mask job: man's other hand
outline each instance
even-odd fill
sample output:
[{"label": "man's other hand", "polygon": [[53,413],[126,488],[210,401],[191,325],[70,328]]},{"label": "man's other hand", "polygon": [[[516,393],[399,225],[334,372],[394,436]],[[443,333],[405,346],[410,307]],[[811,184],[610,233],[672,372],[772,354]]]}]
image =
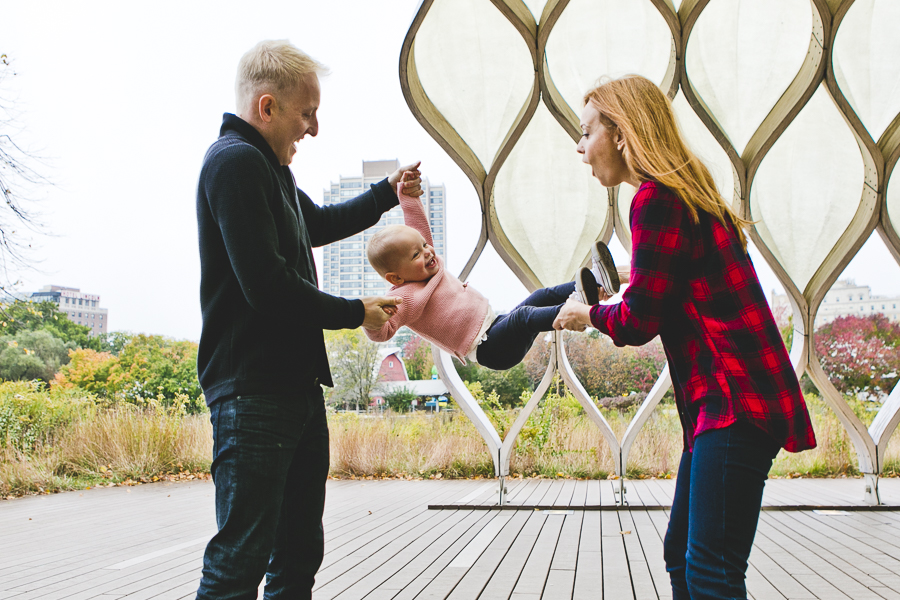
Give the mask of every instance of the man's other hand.
[{"label": "man's other hand", "polygon": [[365,313],[364,320],[362,326],[368,329],[378,330],[387,322],[392,315],[396,313],[396,306],[403,303],[402,297],[364,297],[361,299],[364,305]]},{"label": "man's other hand", "polygon": [[419,168],[421,160],[413,164],[402,166],[388,177],[388,181],[396,194],[397,184],[402,181],[404,193],[412,197],[420,197],[424,192],[421,187],[421,175]]}]

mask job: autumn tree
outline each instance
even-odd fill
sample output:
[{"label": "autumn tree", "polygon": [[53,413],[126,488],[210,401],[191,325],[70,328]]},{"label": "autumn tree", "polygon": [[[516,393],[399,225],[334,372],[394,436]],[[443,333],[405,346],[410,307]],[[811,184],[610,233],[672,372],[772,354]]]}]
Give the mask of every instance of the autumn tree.
[{"label": "autumn tree", "polygon": [[407,376],[411,380],[420,380],[431,379],[432,368],[434,365],[431,344],[417,335],[413,335],[402,347],[402,353],[403,361],[406,367]]},{"label": "autumn tree", "polygon": [[361,329],[325,331],[326,345],[334,383],[334,387],[328,397],[331,403],[355,404],[358,411],[361,406],[368,407],[371,394],[375,390],[379,380],[377,365],[378,357],[378,345],[367,338]]},{"label": "autumn tree", "polygon": [[[641,347],[616,347],[610,339],[595,330],[587,334],[565,333],[566,354],[574,372],[590,396],[597,398],[606,398],[626,395],[633,392],[640,393],[649,392],[665,364],[665,355],[660,342],[656,339]],[[531,349],[524,361],[528,375],[534,384],[542,378],[549,359],[550,343],[541,341]]]},{"label": "autumn tree", "polygon": [[861,317],[851,315],[839,317],[819,328],[815,334],[815,347],[822,367],[835,387],[843,394],[870,395],[880,398],[890,393],[897,383],[900,370],[900,323],[891,322],[883,313]]},{"label": "autumn tree", "polygon": [[70,351],[70,362],[61,368],[53,380],[53,385],[68,388],[77,387],[93,393],[112,402],[122,402],[138,404],[152,400],[166,407],[182,401],[187,412],[198,413],[206,409],[196,372],[197,344],[193,342],[173,340],[162,336],[134,335],[123,347],[118,356],[85,348]]}]

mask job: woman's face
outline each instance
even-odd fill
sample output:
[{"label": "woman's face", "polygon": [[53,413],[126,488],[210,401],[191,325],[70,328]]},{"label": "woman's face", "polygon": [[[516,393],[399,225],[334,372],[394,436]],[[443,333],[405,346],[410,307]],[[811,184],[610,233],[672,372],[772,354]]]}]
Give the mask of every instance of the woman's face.
[{"label": "woman's face", "polygon": [[629,182],[633,179],[623,156],[625,144],[624,138],[618,128],[606,126],[600,119],[600,114],[589,101],[584,107],[581,118],[581,126],[583,134],[575,150],[583,156],[583,162],[591,165],[593,174],[604,187],[613,187],[623,182]]}]

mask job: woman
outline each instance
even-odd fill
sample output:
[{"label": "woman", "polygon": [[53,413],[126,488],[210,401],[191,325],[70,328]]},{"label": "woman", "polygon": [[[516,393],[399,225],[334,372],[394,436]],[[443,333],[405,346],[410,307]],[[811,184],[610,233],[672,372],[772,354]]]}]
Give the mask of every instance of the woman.
[{"label": "woman", "polygon": [[658,334],[665,348],[684,434],[684,445],[664,548],[674,599],[746,598],[745,571],[759,517],[763,489],[772,461],[780,448],[795,452],[815,447],[814,434],[794,370],[746,250],[745,221],[736,215],[719,193],[708,170],[687,147],[679,131],[669,100],[649,79],[631,76],[602,83],[585,95],[581,124],[583,136],[576,149],[603,185],[610,188],[624,182],[638,188],[629,212],[633,244],[629,286],[619,304],[587,306],[568,302],[554,324],[557,329],[581,330],[590,325],[612,338],[617,346],[646,344]]}]

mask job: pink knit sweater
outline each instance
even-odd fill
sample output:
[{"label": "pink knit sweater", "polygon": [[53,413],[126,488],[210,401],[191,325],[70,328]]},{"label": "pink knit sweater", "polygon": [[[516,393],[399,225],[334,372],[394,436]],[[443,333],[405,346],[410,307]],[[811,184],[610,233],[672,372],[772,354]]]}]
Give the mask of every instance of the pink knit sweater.
[{"label": "pink knit sweater", "polygon": [[[481,294],[448,272],[441,256],[436,256],[439,271],[428,280],[419,282],[407,282],[391,288],[389,295],[403,297],[403,303],[398,306],[398,310],[380,330],[363,329],[367,336],[374,341],[382,342],[391,339],[399,328],[405,325],[421,336],[461,359],[471,350],[487,316],[489,308],[488,300]],[[398,184],[398,194],[406,225],[420,232],[428,244],[433,246],[433,240],[428,221],[420,200],[403,194]]]}]

